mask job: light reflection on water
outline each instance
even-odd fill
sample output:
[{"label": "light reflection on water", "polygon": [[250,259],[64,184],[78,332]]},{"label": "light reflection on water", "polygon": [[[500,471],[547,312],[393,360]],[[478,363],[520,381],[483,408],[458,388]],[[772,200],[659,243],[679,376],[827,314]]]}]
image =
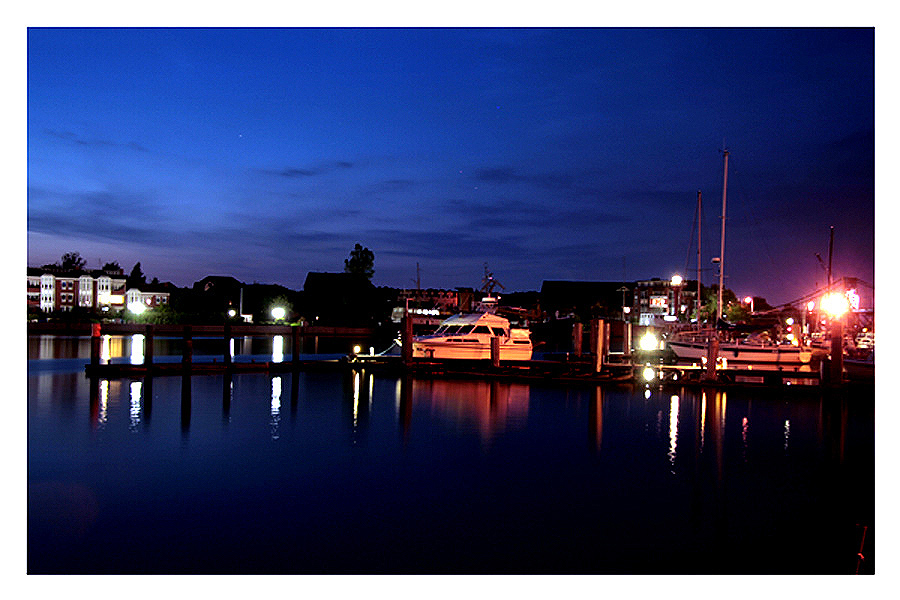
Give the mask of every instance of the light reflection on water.
[{"label": "light reflection on water", "polygon": [[494,381],[387,378],[364,370],[347,373],[250,374],[91,381],[54,372],[35,373],[29,385],[29,426],[29,482],[74,481],[95,493],[101,510],[90,535],[67,544],[35,538],[29,560],[61,570],[88,570],[98,564],[120,573],[138,564],[157,572],[257,572],[333,572],[344,568],[405,571],[506,572],[523,566],[530,572],[667,572],[730,572],[771,568],[757,548],[790,532],[792,564],[831,565],[838,533],[817,529],[853,488],[853,503],[875,484],[848,485],[833,474],[866,454],[847,414],[816,398],[783,399],[730,391],[587,386],[533,385]]},{"label": "light reflection on water", "polygon": [[670,400],[669,415],[669,451],[668,455],[672,473],[675,474],[675,461],[677,452],[678,432],[678,425],[679,397],[676,395],[672,395]]},{"label": "light reflection on water", "polygon": [[131,346],[130,363],[134,365],[139,365],[144,363],[144,351],[145,336],[142,334],[135,334],[131,336]]}]

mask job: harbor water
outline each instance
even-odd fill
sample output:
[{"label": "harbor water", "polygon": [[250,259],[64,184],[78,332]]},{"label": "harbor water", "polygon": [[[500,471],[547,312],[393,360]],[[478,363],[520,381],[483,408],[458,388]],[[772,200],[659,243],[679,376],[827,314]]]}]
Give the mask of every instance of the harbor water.
[{"label": "harbor water", "polygon": [[[875,572],[874,390],[870,387],[833,390],[566,385],[552,381],[530,384],[464,379],[415,379],[358,371],[260,373],[91,379],[83,371],[90,354],[89,339],[34,336],[28,339],[28,573],[95,574],[413,574],[849,574]],[[289,359],[291,349],[270,340],[240,341],[236,354],[252,360]],[[108,339],[107,360],[140,360],[140,338]],[[180,359],[177,341],[156,340],[155,360]],[[344,352],[341,341],[323,342],[317,353]]]}]

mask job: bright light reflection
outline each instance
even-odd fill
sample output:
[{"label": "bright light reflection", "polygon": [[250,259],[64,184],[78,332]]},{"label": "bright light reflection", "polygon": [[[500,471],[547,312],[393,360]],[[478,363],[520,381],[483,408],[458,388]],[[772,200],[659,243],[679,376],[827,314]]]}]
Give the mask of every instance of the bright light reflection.
[{"label": "bright light reflection", "polygon": [[109,381],[104,379],[100,381],[100,392],[98,418],[98,425],[102,426],[106,424],[108,417],[109,386]]},{"label": "bright light reflection", "polygon": [[131,338],[131,351],[130,362],[134,365],[139,365],[144,363],[144,346],[145,336],[142,334],[134,334]]},{"label": "bright light reflection", "polygon": [[784,425],[784,451],[788,450],[789,445],[790,431],[790,420],[785,420]]},{"label": "bright light reflection", "polygon": [[671,467],[671,473],[675,473],[674,467],[675,463],[677,445],[678,427],[679,397],[676,395],[672,395],[670,401],[669,430],[669,439],[670,443],[668,455]]},{"label": "bright light reflection", "polygon": [[272,361],[275,363],[281,363],[284,359],[284,339],[282,335],[277,335],[273,337],[273,356]]},{"label": "bright light reflection", "polygon": [[361,383],[361,374],[355,371],[353,381],[353,424],[354,428],[357,426]]},{"label": "bright light reflection", "polygon": [[133,432],[140,423],[142,383],[141,381],[135,381],[130,384],[130,428]]},{"label": "bright light reflection", "polygon": [[278,429],[280,420],[281,396],[282,392],[282,381],[280,376],[272,377],[272,391],[270,411],[271,419],[270,425],[271,429],[271,435],[273,440],[277,440],[279,437]]},{"label": "bright light reflection", "polygon": [[700,436],[700,440],[701,450],[703,449],[705,438],[705,423],[706,407],[707,401],[706,394],[707,393],[703,392],[701,398],[701,413]]},{"label": "bright light reflection", "polygon": [[110,353],[110,335],[103,335],[101,337],[100,358],[103,364],[108,364],[111,358]]}]

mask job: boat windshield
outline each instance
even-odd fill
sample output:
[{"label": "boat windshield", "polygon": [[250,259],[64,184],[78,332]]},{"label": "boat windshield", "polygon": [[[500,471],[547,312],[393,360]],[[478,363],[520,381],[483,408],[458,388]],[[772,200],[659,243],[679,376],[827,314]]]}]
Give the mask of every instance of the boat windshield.
[{"label": "boat windshield", "polygon": [[469,325],[447,325],[439,328],[435,333],[435,335],[443,335],[447,336],[460,335],[465,335],[472,331],[473,326]]}]

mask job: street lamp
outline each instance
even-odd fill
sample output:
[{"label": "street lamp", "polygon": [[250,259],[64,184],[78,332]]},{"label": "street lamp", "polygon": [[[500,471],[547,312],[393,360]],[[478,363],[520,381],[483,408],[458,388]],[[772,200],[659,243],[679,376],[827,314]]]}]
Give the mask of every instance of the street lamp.
[{"label": "street lamp", "polygon": [[751,296],[747,296],[743,299],[745,303],[750,305],[750,310],[751,316],[754,312],[754,298]]},{"label": "street lamp", "polygon": [[281,320],[285,318],[286,312],[283,307],[274,307],[271,311],[271,315],[276,321]]}]

